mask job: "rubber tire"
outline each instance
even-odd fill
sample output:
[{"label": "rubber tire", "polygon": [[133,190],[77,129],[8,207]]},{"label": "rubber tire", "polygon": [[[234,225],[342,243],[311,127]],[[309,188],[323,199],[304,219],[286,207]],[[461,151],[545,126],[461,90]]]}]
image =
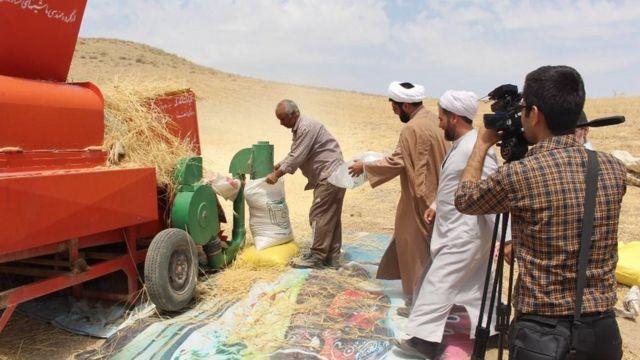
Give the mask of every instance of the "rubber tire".
[{"label": "rubber tire", "polygon": [[[155,304],[157,309],[164,311],[178,311],[185,307],[192,299],[195,295],[197,281],[198,263],[197,249],[193,241],[188,234],[183,230],[174,228],[170,228],[162,231],[157,234],[152,241],[148,249],[145,260],[145,269],[144,274],[146,287],[151,301]],[[171,287],[169,277],[169,270],[171,255],[175,250],[181,250],[186,253],[190,271],[187,275],[187,282],[181,291],[177,291]]]}]

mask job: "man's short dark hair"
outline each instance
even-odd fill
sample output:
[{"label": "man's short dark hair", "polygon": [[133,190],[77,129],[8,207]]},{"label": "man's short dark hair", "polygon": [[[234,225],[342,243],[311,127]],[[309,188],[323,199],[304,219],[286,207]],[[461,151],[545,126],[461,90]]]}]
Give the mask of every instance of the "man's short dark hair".
[{"label": "man's short dark hair", "polygon": [[543,66],[529,73],[526,77],[523,92],[523,99],[526,107],[525,111],[528,115],[531,106],[535,106],[544,114],[548,128],[553,135],[563,135],[573,133],[585,102],[585,95],[584,84],[581,76],[574,68],[567,66]]},{"label": "man's short dark hair", "polygon": [[452,117],[450,116],[456,115],[458,116],[468,124],[472,125],[473,123],[473,121],[467,117],[455,114],[452,112],[440,106],[439,107],[447,117]]}]

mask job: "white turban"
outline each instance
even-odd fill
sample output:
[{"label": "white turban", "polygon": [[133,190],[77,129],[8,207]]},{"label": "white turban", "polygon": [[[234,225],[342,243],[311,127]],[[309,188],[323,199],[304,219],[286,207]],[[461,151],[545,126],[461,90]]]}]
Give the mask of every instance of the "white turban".
[{"label": "white turban", "polygon": [[449,111],[457,115],[473,120],[477,112],[478,106],[478,98],[475,93],[468,91],[447,90],[439,99],[438,103],[441,108]]},{"label": "white turban", "polygon": [[422,101],[425,97],[425,93],[423,85],[413,84],[412,88],[408,89],[400,85],[402,82],[395,81],[390,84],[388,88],[388,92],[389,98],[397,102],[402,103],[413,103]]}]

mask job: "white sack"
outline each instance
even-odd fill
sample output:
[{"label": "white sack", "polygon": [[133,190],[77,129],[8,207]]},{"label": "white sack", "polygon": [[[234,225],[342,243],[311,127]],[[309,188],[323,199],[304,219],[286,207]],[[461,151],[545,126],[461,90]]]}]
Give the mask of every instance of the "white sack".
[{"label": "white sack", "polygon": [[640,157],[635,157],[626,151],[620,150],[615,150],[610,153],[623,162],[627,170],[627,183],[631,185],[638,186],[640,187]]},{"label": "white sack", "polygon": [[235,179],[228,176],[223,175],[219,173],[212,174],[208,174],[203,182],[210,185],[217,194],[221,196],[226,200],[232,201],[236,198],[240,188],[241,182],[239,179]]},{"label": "white sack", "polygon": [[620,150],[615,150],[610,153],[624,163],[627,169],[628,170],[640,173],[640,157],[635,157],[626,151]]},{"label": "white sack", "polygon": [[283,244],[293,240],[293,236],[289,216],[288,208],[285,199],[284,182],[281,178],[275,185],[270,185],[265,182],[265,178],[253,180],[247,180],[245,187],[244,194],[249,207],[250,217],[249,223],[257,251],[277,245]]},{"label": "white sack", "polygon": [[626,296],[623,302],[623,309],[614,308],[616,316],[628,318],[633,320],[640,315],[640,288],[634,285],[630,290]]},{"label": "white sack", "polygon": [[354,156],[351,161],[343,163],[327,180],[329,182],[334,185],[342,188],[351,189],[358,187],[365,183],[367,180],[366,174],[364,173],[356,177],[349,176],[348,167],[352,165],[355,160],[360,160],[366,163],[366,162],[375,161],[384,158],[385,154],[369,151],[368,151],[361,154]]}]

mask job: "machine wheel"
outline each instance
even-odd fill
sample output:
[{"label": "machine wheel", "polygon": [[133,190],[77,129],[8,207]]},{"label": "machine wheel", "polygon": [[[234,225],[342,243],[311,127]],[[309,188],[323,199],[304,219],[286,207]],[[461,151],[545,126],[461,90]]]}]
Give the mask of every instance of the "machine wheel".
[{"label": "machine wheel", "polygon": [[149,296],[151,300],[159,310],[170,311],[178,311],[187,305],[195,295],[198,267],[198,259],[196,246],[187,233],[180,229],[170,228],[162,231],[154,237],[147,252],[145,262],[145,281]]}]

